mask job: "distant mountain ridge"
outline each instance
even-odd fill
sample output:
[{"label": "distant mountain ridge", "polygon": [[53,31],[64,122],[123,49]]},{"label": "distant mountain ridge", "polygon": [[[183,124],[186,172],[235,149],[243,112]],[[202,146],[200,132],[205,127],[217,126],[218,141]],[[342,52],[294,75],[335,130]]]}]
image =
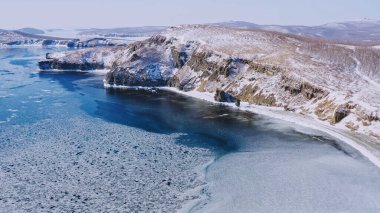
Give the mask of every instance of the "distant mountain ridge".
[{"label": "distant mountain ridge", "polygon": [[320,38],[332,40],[344,41],[353,42],[376,43],[380,43],[380,21],[374,20],[365,19],[357,21],[338,22],[328,23],[323,25],[315,26],[303,26],[291,25],[287,26],[279,25],[261,25],[253,23],[241,21],[233,21],[216,23],[212,23],[209,25],[217,26],[233,28],[246,29],[259,29],[280,32],[284,33],[288,33],[316,38]]},{"label": "distant mountain ridge", "polygon": [[18,30],[14,31],[2,30],[0,28],[0,46],[6,46],[10,47],[15,46],[63,46],[71,48],[79,48],[101,46],[113,46],[126,45],[126,41],[114,39],[102,38],[88,38],[84,39],[64,38],[43,35],[31,34],[23,32]]},{"label": "distant mountain ridge", "polygon": [[96,28],[92,29],[81,29],[79,35],[94,35],[108,37],[148,37],[160,32],[166,29],[168,27],[164,26],[143,26],[141,27],[128,27],[120,28],[100,29]]},{"label": "distant mountain ridge", "polygon": [[[316,26],[288,25],[290,26],[280,25],[262,25],[254,23],[242,21],[234,21],[214,23],[209,23],[205,25],[233,28],[244,29],[258,29],[293,34],[302,36],[347,42],[376,43],[380,43],[380,21],[375,20],[363,19],[364,20],[340,22],[334,22]],[[105,29],[81,29],[79,35],[95,35],[105,37],[148,37],[161,32],[169,27],[166,26],[143,26],[141,27],[129,27]]]},{"label": "distant mountain ridge", "polygon": [[45,34],[46,33],[42,30],[34,28],[30,28],[28,27],[26,28],[22,28],[17,30],[17,31],[30,34],[37,35]]}]

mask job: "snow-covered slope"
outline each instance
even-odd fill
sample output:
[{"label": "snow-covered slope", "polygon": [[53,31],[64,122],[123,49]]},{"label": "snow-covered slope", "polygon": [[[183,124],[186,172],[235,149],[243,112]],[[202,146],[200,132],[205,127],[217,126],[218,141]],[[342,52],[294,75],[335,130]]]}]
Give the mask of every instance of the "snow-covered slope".
[{"label": "snow-covered slope", "polygon": [[260,25],[252,23],[247,22],[235,21],[215,23],[210,25],[225,27],[245,29],[258,29],[267,30],[306,36],[317,38],[330,39],[339,41],[362,42],[373,42],[380,43],[380,21],[375,20],[363,19],[363,20],[340,22],[328,23],[323,25],[315,26],[302,26],[292,25],[288,26],[280,25]]},{"label": "snow-covered slope", "polygon": [[[245,30],[199,25],[191,25],[170,28],[159,34],[147,40],[131,44],[126,47],[96,48],[66,53],[58,55],[48,55],[50,59],[39,63],[43,69],[66,67],[60,65],[69,63],[80,64],[91,63],[110,70],[105,77],[105,84],[111,86],[173,86],[185,91],[195,91],[215,94],[215,100],[222,102],[235,102],[238,106],[240,101],[255,105],[280,108],[284,110],[306,115],[338,128],[364,134],[371,137],[375,140],[380,141],[380,89],[379,85],[380,79],[379,61],[377,57],[378,51],[374,48],[369,48],[329,43],[292,35],[265,31]],[[83,69],[96,69],[97,66],[84,66]]]}]

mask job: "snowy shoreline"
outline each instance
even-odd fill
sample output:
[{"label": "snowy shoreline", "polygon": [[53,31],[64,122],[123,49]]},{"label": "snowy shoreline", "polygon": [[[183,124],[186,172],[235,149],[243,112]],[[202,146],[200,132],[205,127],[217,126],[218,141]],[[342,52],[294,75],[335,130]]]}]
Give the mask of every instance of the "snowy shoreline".
[{"label": "snowy shoreline", "polygon": [[280,108],[258,106],[252,105],[246,102],[242,102],[239,108],[233,103],[216,102],[214,99],[214,94],[212,93],[193,91],[186,92],[172,87],[153,87],[131,86],[123,86],[104,84],[105,88],[135,89],[159,89],[172,92],[210,102],[216,104],[222,104],[233,108],[266,116],[288,122],[296,124],[300,126],[323,132],[347,144],[355,149],[377,167],[380,169],[380,151],[374,148],[370,147],[370,142],[362,135],[354,135],[344,130],[329,125],[310,116],[287,112]]}]

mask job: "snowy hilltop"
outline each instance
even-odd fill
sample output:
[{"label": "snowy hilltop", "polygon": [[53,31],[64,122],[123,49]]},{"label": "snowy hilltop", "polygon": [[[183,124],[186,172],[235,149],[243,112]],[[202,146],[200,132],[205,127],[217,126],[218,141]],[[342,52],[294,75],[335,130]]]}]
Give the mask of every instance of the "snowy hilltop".
[{"label": "snowy hilltop", "polygon": [[41,70],[58,69],[83,70],[108,69],[104,82],[108,86],[170,86],[186,92],[195,91],[215,95],[215,102],[235,102],[238,107],[243,102],[309,116],[333,127],[368,136],[376,141],[380,141],[380,50],[374,47],[349,45],[269,31],[237,29],[202,25],[185,25],[187,26],[172,27],[144,41],[135,42],[124,47],[99,47],[57,54],[48,54],[47,59],[39,63]]},{"label": "snowy hilltop", "polygon": [[342,22],[337,22],[329,23],[317,26],[305,26],[291,25],[287,26],[281,25],[259,25],[254,23],[238,21],[234,21],[215,23],[210,25],[224,27],[246,29],[257,29],[275,31],[284,33],[288,33],[316,38],[320,38],[338,41],[352,42],[371,43],[376,42],[380,42],[380,21],[367,19],[363,19],[361,20],[350,21]]}]

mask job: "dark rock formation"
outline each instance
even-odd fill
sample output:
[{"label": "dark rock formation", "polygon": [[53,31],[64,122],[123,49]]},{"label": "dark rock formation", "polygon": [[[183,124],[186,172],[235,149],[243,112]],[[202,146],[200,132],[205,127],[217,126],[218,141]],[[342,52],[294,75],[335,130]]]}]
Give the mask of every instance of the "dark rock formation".
[{"label": "dark rock formation", "polygon": [[55,59],[51,60],[47,60],[41,61],[38,63],[38,65],[41,70],[50,70],[54,69],[65,70],[79,70],[83,71],[100,69],[104,69],[104,64],[92,63],[84,62],[86,63],[73,63],[61,62]]},{"label": "dark rock formation", "polygon": [[186,62],[187,61],[187,57],[188,57],[186,53],[187,52],[181,52],[179,51],[174,48],[172,48],[171,51],[172,52],[173,64],[175,68],[182,68]]},{"label": "dark rock formation", "polygon": [[254,104],[266,106],[276,106],[276,100],[273,94],[267,95],[269,94],[263,94],[261,88],[255,85],[251,84],[250,84],[243,87],[240,92],[237,96],[241,101],[243,101],[247,102],[251,104]]},{"label": "dark rock formation", "polygon": [[59,42],[56,40],[46,39],[48,40],[44,40],[42,43],[42,46],[48,46],[55,45]]},{"label": "dark rock formation", "polygon": [[285,104],[283,107],[285,111],[289,111],[293,112],[296,110],[294,108],[290,108],[288,104]]},{"label": "dark rock formation", "polygon": [[137,54],[136,53],[132,55],[130,59],[131,62],[139,60],[141,57]]},{"label": "dark rock formation", "polygon": [[379,121],[380,119],[379,112],[378,111],[374,111],[376,112],[372,112],[369,116],[368,119],[370,122],[375,121]]},{"label": "dark rock formation", "polygon": [[162,78],[152,78],[148,75],[150,74],[148,70],[155,70],[160,69],[155,65],[153,64],[148,66],[143,69],[139,70],[135,73],[133,73],[129,72],[128,68],[116,68],[106,74],[105,81],[108,84],[113,85],[134,86],[147,86],[151,87],[156,86],[164,86],[168,85],[168,80],[166,80]]},{"label": "dark rock formation", "polygon": [[240,107],[240,100],[238,99],[235,100],[235,105],[238,107]]},{"label": "dark rock formation", "polygon": [[314,86],[310,84],[305,82],[301,82],[294,79],[292,79],[288,77],[282,76],[283,86],[284,90],[289,92],[291,95],[295,96],[301,94],[307,99],[320,98],[324,97],[328,94],[322,89]]},{"label": "dark rock formation", "polygon": [[280,72],[282,70],[279,67],[266,65],[260,65],[262,64],[246,61],[244,62],[247,64],[249,64],[249,70],[253,70],[257,72],[264,73],[268,75],[272,76]]},{"label": "dark rock formation", "polygon": [[168,86],[173,87],[180,89],[182,89],[181,83],[178,77],[177,76],[173,76],[170,80],[169,78],[168,85]]},{"label": "dark rock formation", "polygon": [[350,105],[348,104],[343,104],[345,105],[341,105],[336,108],[333,115],[332,122],[334,124],[338,123],[344,118],[349,115],[350,111]]},{"label": "dark rock formation", "polygon": [[[220,102],[234,102],[235,100],[235,98],[230,94],[222,90],[217,89],[214,96],[214,100]],[[239,102],[240,104],[240,101]]]},{"label": "dark rock formation", "polygon": [[31,43],[31,41],[24,40],[24,41],[19,40],[17,41],[13,41],[5,43],[7,45],[14,46],[19,45],[23,45]]},{"label": "dark rock formation", "polygon": [[45,58],[48,59],[54,59],[51,55],[51,53],[46,53]]},{"label": "dark rock formation", "polygon": [[67,43],[67,47],[70,48],[75,48],[76,47],[78,42],[79,42],[79,39],[74,39],[76,40],[72,40]]},{"label": "dark rock formation", "polygon": [[[148,40],[149,43],[159,45],[163,45],[166,41],[166,37],[161,35],[157,35],[153,36],[150,38]],[[168,42],[170,42],[169,40]]]},{"label": "dark rock formation", "polygon": [[209,54],[213,54],[212,53],[206,52],[194,52],[191,56],[186,65],[196,72],[202,72],[202,76],[210,76],[208,80],[215,81],[218,79],[219,76],[229,77],[229,72],[231,60],[224,60],[220,63],[213,62],[207,60]]},{"label": "dark rock formation", "polygon": [[290,86],[286,85],[285,87],[284,85],[284,90],[287,91],[289,91],[291,95],[295,96],[296,95],[300,94],[302,91],[301,85]]}]

